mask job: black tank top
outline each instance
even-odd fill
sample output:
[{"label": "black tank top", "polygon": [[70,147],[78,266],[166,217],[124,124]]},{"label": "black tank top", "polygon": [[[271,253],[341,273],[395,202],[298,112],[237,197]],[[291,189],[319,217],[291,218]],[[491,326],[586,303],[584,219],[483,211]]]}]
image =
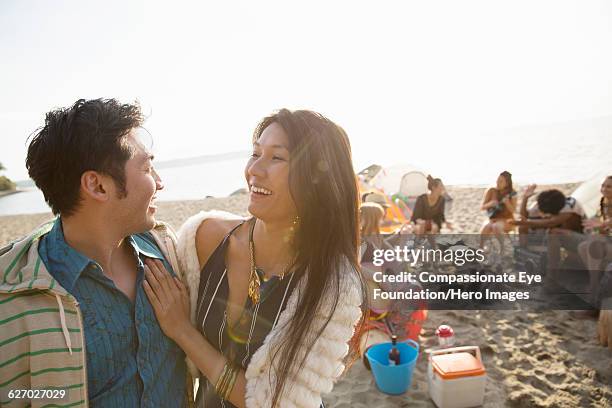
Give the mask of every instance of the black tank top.
[{"label": "black tank top", "polygon": [[[234,327],[229,327],[226,312],[229,294],[229,289],[225,257],[230,237],[238,227],[251,220],[245,220],[230,231],[210,257],[201,272],[196,313],[196,319],[197,327],[210,344],[236,365],[246,369],[254,352],[262,345],[266,336],[276,324],[281,313],[284,309],[297,280],[293,278],[295,274],[288,274],[283,279],[273,277],[265,282],[261,275],[260,300],[259,304],[254,304],[248,296],[242,313]],[[221,400],[215,392],[214,385],[210,383],[204,375],[199,376],[199,388],[196,400],[197,407],[235,407],[230,402]]]}]

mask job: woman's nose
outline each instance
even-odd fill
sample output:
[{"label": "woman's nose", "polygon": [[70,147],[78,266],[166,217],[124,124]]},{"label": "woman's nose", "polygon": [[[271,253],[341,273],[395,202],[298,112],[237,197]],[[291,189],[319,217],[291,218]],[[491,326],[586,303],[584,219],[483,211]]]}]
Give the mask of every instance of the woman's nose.
[{"label": "woman's nose", "polygon": [[164,187],[164,185],[161,178],[155,169],[153,169],[154,178],[156,183],[156,190],[162,190]]},{"label": "woman's nose", "polygon": [[248,174],[252,176],[258,176],[260,177],[265,175],[265,165],[262,160],[260,156],[259,158],[255,158],[249,165],[247,169]]}]

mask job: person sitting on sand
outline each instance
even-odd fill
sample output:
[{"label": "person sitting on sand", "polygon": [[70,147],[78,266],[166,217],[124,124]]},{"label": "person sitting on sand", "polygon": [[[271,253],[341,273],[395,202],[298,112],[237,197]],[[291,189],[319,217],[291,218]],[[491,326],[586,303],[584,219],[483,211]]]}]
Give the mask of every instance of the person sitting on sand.
[{"label": "person sitting on sand", "polygon": [[374,255],[373,257],[374,250],[382,248],[383,244],[380,228],[385,213],[383,208],[380,204],[373,202],[363,202],[360,207],[360,227],[363,251],[362,249],[361,263],[372,263]]},{"label": "person sitting on sand", "polygon": [[500,243],[502,252],[504,247],[504,234],[510,231],[515,227],[509,222],[514,219],[514,212],[517,204],[516,195],[516,191],[513,189],[512,176],[508,171],[503,171],[498,177],[496,181],[496,187],[489,188],[485,193],[481,207],[482,210],[486,211],[489,221],[485,224],[481,230],[481,247],[484,246],[484,240],[486,236],[496,235]]},{"label": "person sitting on sand", "polygon": [[583,225],[587,234],[587,239],[578,245],[578,251],[589,273],[591,302],[599,310],[601,279],[605,269],[612,263],[612,176],[608,176],[603,182],[601,186],[601,190],[602,195],[597,213],[594,218],[583,221]]},{"label": "person sitting on sand", "polygon": [[[384,208],[377,203],[371,202],[366,202],[361,204],[360,209],[360,216],[362,245],[361,266],[363,275],[367,285],[370,298],[370,311],[368,321],[379,321],[385,317],[388,306],[388,301],[374,299],[373,294],[375,289],[380,289],[380,285],[374,279],[374,273],[378,272],[382,272],[382,267],[374,265],[374,251],[383,248],[383,239],[381,235],[380,228],[384,215]],[[367,334],[360,337],[360,352],[363,353],[369,345],[386,341],[390,338],[383,330],[368,330]]]},{"label": "person sitting on sand", "polygon": [[520,212],[522,218],[511,223],[520,227],[519,231],[524,234],[530,230],[544,229],[547,233],[547,265],[548,269],[547,285],[556,285],[559,280],[558,273],[561,260],[561,248],[565,249],[569,255],[567,261],[579,261],[578,252],[578,244],[584,239],[582,223],[585,214],[579,202],[572,197],[567,197],[560,191],[556,189],[545,190],[538,195],[536,204],[527,211],[527,200],[534,195],[536,184],[531,184],[524,192]]},{"label": "person sitting on sand", "polygon": [[531,184],[525,190],[522,197],[520,211],[521,219],[516,221],[510,221],[511,224],[519,226],[519,233],[527,233],[531,230],[544,229],[549,230],[552,228],[561,229],[581,233],[583,229],[582,222],[585,216],[585,212],[579,202],[572,197],[566,197],[560,190],[554,189],[546,190],[540,193],[537,198],[537,202],[528,209],[527,205],[529,198],[533,196],[537,187],[537,184]]},{"label": "person sitting on sand", "polygon": [[[606,252],[608,256],[612,253],[610,246],[610,237],[612,233],[612,176],[608,176],[604,181],[601,188],[602,198],[601,197],[598,213],[595,219],[591,220],[587,220],[583,223],[585,227],[599,233],[602,236],[607,236],[607,243]],[[601,345],[606,346],[612,352],[612,297],[608,296],[603,296],[600,303],[600,309],[597,332],[599,341]],[[612,264],[608,263],[607,269],[606,273],[612,273]],[[599,275],[592,279],[600,282]],[[607,291],[611,288],[606,287]]]},{"label": "person sitting on sand", "polygon": [[176,282],[155,262],[150,262],[145,289],[152,302],[161,327],[186,353],[201,375],[196,404],[208,407],[318,407],[322,405],[322,394],[330,391],[344,369],[355,328],[363,318],[362,307],[366,310],[365,289],[359,266],[359,199],[348,137],[342,128],[320,114],[305,110],[291,111],[283,109],[262,120],[255,130],[252,142],[253,153],[246,166],[245,177],[250,191],[248,209],[252,217],[244,220],[225,212],[201,212],[188,220],[179,231],[178,251],[189,289]]},{"label": "person sitting on sand", "polygon": [[612,236],[612,176],[607,176],[603,182],[600,189],[602,196],[600,200],[599,207],[596,215],[594,218],[583,221],[583,226],[593,232],[605,236]]},{"label": "person sitting on sand", "polygon": [[361,205],[360,214],[362,245],[361,268],[368,290],[370,301],[370,308],[363,332],[359,339],[359,351],[367,368],[365,353],[371,345],[389,341],[392,333],[397,335],[402,339],[411,335],[415,339],[427,314],[423,307],[414,311],[407,317],[402,316],[409,310],[403,304],[373,297],[374,290],[393,291],[409,290],[414,286],[396,283],[380,283],[375,281],[374,274],[378,272],[389,273],[381,267],[374,264],[374,249],[384,249],[385,244],[380,229],[383,220],[384,210],[378,203],[366,202]]},{"label": "person sitting on sand", "polygon": [[[393,226],[397,225],[398,221],[396,220],[394,216],[389,213],[389,210],[391,206],[389,198],[384,194],[380,192],[376,191],[369,191],[362,195],[362,203],[375,203],[381,206],[384,212],[383,217],[380,223],[381,228]],[[404,228],[408,226],[407,221],[404,225]]]},{"label": "person sitting on sand", "polygon": [[414,233],[418,235],[429,234],[435,234],[439,233],[442,227],[442,223],[446,224],[447,228],[452,229],[451,223],[445,221],[445,188],[440,178],[434,178],[428,174],[428,188],[430,192],[421,195],[417,198],[411,220],[415,225]]}]

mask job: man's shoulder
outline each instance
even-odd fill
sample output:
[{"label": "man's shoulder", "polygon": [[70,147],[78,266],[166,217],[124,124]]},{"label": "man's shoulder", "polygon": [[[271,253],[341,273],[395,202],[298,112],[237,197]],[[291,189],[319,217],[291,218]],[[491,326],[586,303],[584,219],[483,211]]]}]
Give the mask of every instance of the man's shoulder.
[{"label": "man's shoulder", "polygon": [[13,270],[17,268],[20,261],[25,262],[28,258],[28,254],[32,249],[32,243],[37,240],[42,238],[52,229],[53,221],[49,221],[39,226],[26,235],[13,240],[0,248],[0,271],[3,271],[4,276],[0,275],[0,283],[4,282],[2,279],[3,277],[5,282],[9,272],[7,270]]},{"label": "man's shoulder", "polygon": [[13,239],[8,243],[0,247],[0,257],[8,253],[15,248],[19,247],[21,245],[28,244],[37,239],[41,238],[51,230],[55,221],[56,220],[49,220],[38,226],[26,234],[19,237]]},{"label": "man's shoulder", "polygon": [[0,257],[3,255],[7,254],[8,252],[12,250],[15,244],[15,242],[10,242],[9,244],[5,246],[0,248]]},{"label": "man's shoulder", "polygon": [[[53,306],[57,307],[57,300],[49,296],[46,292],[39,290],[27,290],[12,293],[3,291],[0,292],[0,320],[6,320],[7,318],[19,316],[19,320],[23,322],[28,320],[26,311],[37,310],[43,310]],[[48,316],[36,316],[35,319],[41,319],[46,320]]]}]

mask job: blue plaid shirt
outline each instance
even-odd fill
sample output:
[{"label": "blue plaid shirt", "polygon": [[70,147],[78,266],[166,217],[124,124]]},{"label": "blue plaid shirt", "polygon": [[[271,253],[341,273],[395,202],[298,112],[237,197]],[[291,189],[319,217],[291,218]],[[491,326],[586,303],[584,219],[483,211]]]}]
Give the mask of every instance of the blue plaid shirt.
[{"label": "blue plaid shirt", "polygon": [[82,311],[86,345],[88,391],[91,405],[107,407],[186,407],[186,367],[184,361],[185,355],[175,343],[164,335],[156,319],[154,312],[142,287],[144,275],[144,258],[161,259],[168,270],[173,271],[149,233],[134,235],[127,238],[138,260],[137,291],[134,303],[106,277],[97,263],[70,247],[65,241],[61,222],[58,216],[50,233],[42,237],[39,246],[39,253],[46,267],[59,284],[76,298]]}]

